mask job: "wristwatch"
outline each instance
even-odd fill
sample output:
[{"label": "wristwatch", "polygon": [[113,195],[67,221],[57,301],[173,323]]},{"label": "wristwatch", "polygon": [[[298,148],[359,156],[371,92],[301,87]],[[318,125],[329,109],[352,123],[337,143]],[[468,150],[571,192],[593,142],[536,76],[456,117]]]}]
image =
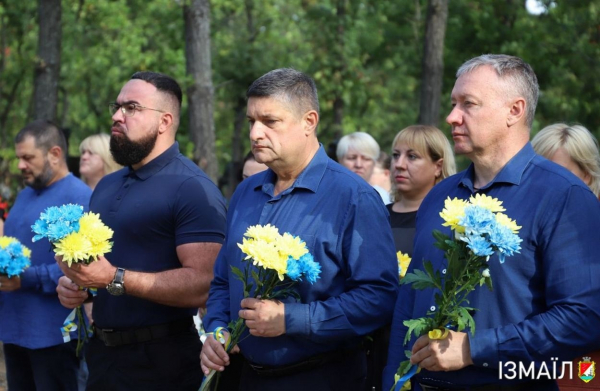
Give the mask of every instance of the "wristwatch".
[{"label": "wristwatch", "polygon": [[124,281],[124,277],[125,269],[121,268],[117,268],[115,275],[112,281],[106,288],[108,292],[112,295],[119,296],[125,293]]}]

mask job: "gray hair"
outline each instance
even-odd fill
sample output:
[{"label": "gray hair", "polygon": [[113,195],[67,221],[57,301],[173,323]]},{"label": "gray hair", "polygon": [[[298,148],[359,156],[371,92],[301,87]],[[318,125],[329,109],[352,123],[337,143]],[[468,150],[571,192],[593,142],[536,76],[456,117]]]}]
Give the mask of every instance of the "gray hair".
[{"label": "gray hair", "polygon": [[287,105],[294,111],[296,115],[300,116],[311,110],[315,110],[319,114],[319,103],[316,85],[313,79],[307,75],[291,68],[281,68],[270,71],[253,82],[247,91],[246,98],[257,97],[272,97]]},{"label": "gray hair", "polygon": [[469,73],[481,66],[491,66],[496,72],[499,78],[503,79],[515,94],[524,97],[526,104],[526,125],[531,129],[533,122],[539,94],[539,87],[537,78],[531,66],[519,57],[500,54],[485,54],[471,59],[465,62],[458,70],[456,74],[457,78],[464,74]]},{"label": "gray hair", "polygon": [[371,159],[375,161],[379,158],[380,152],[380,147],[376,140],[370,135],[364,132],[356,132],[342,137],[339,141],[337,147],[336,154],[339,162],[347,154],[350,149],[357,151],[362,155],[370,157]]}]

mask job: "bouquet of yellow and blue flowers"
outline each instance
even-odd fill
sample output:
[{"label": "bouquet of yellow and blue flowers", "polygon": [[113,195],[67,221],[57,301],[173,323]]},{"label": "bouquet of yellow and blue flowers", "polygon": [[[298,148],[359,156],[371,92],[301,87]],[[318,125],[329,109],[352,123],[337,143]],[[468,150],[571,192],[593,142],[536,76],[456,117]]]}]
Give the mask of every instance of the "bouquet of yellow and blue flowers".
[{"label": "bouquet of yellow and blue flowers", "polygon": [[6,236],[2,236],[0,239],[0,275],[5,275],[9,278],[19,275],[32,264],[30,262],[31,250],[23,245],[15,238]]},{"label": "bouquet of yellow and blue flowers", "polygon": [[[62,260],[67,263],[70,268],[73,263],[82,263],[87,265],[96,260],[101,256],[111,251],[113,231],[101,221],[99,215],[91,212],[84,213],[82,205],[68,204],[58,207],[50,207],[45,210],[31,228],[36,235],[32,238],[34,242],[46,237],[50,242],[56,255],[63,256]],[[82,309],[78,306],[66,319],[61,330],[65,342],[70,341],[70,332],[78,330],[78,339],[77,354],[87,336]],[[95,290],[90,288],[90,293],[95,294]],[[79,327],[75,322],[76,317]]]},{"label": "bouquet of yellow and blue flowers", "polygon": [[[265,226],[257,225],[249,227],[244,235],[243,242],[238,245],[246,257],[242,260],[248,263],[252,261],[253,266],[248,264],[244,271],[232,266],[232,272],[243,284],[244,297],[260,298],[265,300],[280,299],[291,296],[299,300],[299,295],[294,288],[295,284],[304,278],[312,284],[318,279],[321,272],[320,264],[313,259],[306,246],[305,242],[287,232],[281,235],[275,226],[269,224]],[[225,346],[225,350],[229,352],[239,343],[246,326],[242,317],[230,322],[227,330],[219,328],[214,332],[215,337]],[[199,391],[210,390],[216,371],[212,370],[205,378]],[[224,331],[229,331],[230,335],[227,341],[224,336]]]},{"label": "bouquet of yellow and blue flowers", "polygon": [[[516,222],[503,213],[505,209],[497,198],[478,194],[467,201],[459,199],[447,199],[440,215],[444,221],[443,226],[450,227],[454,234],[453,239],[437,230],[433,232],[436,247],[444,251],[447,262],[446,274],[442,275],[439,271],[434,271],[430,261],[424,261],[424,270],[415,269],[413,273],[409,273],[402,279],[401,284],[412,284],[413,289],[437,289],[440,293],[435,295],[436,310],[427,313],[428,317],[407,320],[403,322],[408,328],[404,341],[405,345],[413,334],[418,337],[427,333],[430,339],[445,339],[450,328],[461,332],[467,328],[475,334],[475,323],[470,313],[477,309],[462,305],[468,302],[467,296],[470,292],[485,284],[492,290],[492,281],[487,263],[493,254],[497,253],[500,263],[504,263],[506,257],[519,252],[521,240],[518,235],[519,227]],[[393,390],[407,389],[408,381],[416,372],[417,368],[408,361],[402,361],[396,375]],[[411,351],[406,351],[408,357]]]}]

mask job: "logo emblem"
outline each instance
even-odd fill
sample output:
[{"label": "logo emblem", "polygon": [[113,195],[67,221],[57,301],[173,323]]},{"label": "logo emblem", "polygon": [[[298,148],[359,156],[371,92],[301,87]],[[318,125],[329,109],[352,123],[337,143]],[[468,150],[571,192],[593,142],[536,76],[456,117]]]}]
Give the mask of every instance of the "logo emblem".
[{"label": "logo emblem", "polygon": [[591,361],[591,357],[583,357],[583,361],[579,361],[579,378],[586,383],[590,382],[595,376],[595,362]]}]

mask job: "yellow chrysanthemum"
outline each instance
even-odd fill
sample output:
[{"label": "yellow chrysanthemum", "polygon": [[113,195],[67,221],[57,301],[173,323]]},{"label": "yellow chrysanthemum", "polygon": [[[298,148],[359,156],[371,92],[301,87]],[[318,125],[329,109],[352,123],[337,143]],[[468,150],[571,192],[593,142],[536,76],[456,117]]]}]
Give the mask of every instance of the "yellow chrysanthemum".
[{"label": "yellow chrysanthemum", "polygon": [[496,198],[491,197],[484,194],[476,194],[475,196],[471,196],[469,201],[472,205],[481,207],[489,210],[492,212],[504,212],[505,208],[502,205],[502,201],[500,201]]},{"label": "yellow chrysanthemum", "polygon": [[497,223],[501,225],[505,226],[510,229],[513,233],[518,234],[519,230],[523,227],[517,225],[516,221],[511,219],[506,215],[502,213],[496,213],[495,216]]},{"label": "yellow chrysanthemum", "polygon": [[467,201],[456,198],[452,199],[451,200],[449,196],[445,201],[444,205],[444,209],[440,213],[440,217],[446,222],[441,225],[449,227],[453,230],[455,230],[458,232],[464,232],[464,228],[459,225],[459,221],[464,215],[464,210],[467,205]]},{"label": "yellow chrysanthemum", "polygon": [[280,235],[277,228],[269,224],[264,226],[258,225],[248,227],[248,228],[244,236],[257,240],[262,241],[269,243],[273,242],[279,239]]},{"label": "yellow chrysanthemum", "polygon": [[104,242],[108,242],[113,236],[113,230],[106,226],[100,219],[99,214],[89,212],[85,214],[81,217],[79,221],[80,227],[79,232],[86,236],[94,245],[100,245]]},{"label": "yellow chrysanthemum", "polygon": [[30,258],[31,256],[31,250],[27,247],[22,245],[22,250],[23,254],[26,258]]},{"label": "yellow chrysanthemum", "polygon": [[398,250],[397,254],[397,258],[400,272],[399,274],[400,278],[403,278],[406,274],[409,265],[411,261],[410,255],[406,254],[405,254]]},{"label": "yellow chrysanthemum", "polygon": [[91,247],[88,255],[96,259],[99,257],[97,256],[103,256],[107,253],[109,253],[112,249],[112,242],[106,241],[102,241],[98,243],[94,243],[90,241],[91,245]]},{"label": "yellow chrysanthemum", "polygon": [[17,241],[17,239],[13,237],[5,236],[1,236],[0,239],[0,248],[4,249],[5,248],[12,243]]},{"label": "yellow chrysanthemum", "polygon": [[308,253],[308,248],[307,250],[306,245],[299,237],[295,237],[287,232],[280,237],[276,243],[277,248],[278,248],[280,253],[287,259],[288,255],[295,259],[298,259],[304,255]]},{"label": "yellow chrysanthemum", "polygon": [[89,253],[92,246],[91,242],[85,236],[80,233],[73,232],[65,237],[55,244],[55,254],[63,256],[63,262],[67,262],[69,268],[74,263],[80,262],[89,258]]}]

